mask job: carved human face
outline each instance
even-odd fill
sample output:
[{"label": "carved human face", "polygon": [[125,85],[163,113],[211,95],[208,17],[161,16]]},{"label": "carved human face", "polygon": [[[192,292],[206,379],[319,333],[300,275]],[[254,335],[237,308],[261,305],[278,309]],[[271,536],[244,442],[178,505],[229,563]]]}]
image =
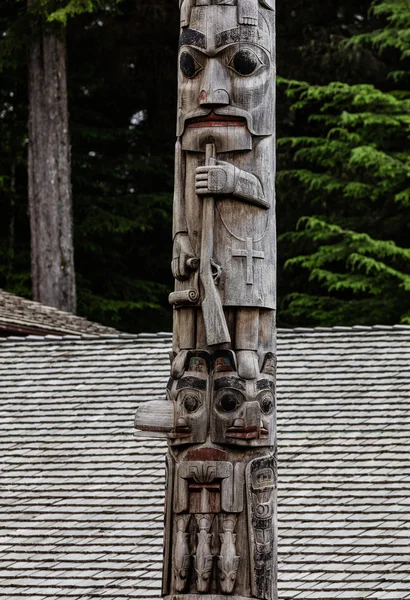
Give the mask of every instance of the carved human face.
[{"label": "carved human face", "polygon": [[236,6],[210,6],[193,7],[189,26],[182,29],[180,41],[179,66],[178,135],[182,135],[186,127],[246,127],[253,135],[271,135],[274,130],[273,113],[272,106],[268,105],[274,93],[274,76],[272,56],[272,43],[268,23],[260,11],[258,26],[238,25]]},{"label": "carved human face", "polygon": [[229,372],[225,370],[221,372],[216,372],[214,377],[213,404],[211,415],[211,438],[213,442],[226,445],[236,445],[249,447],[260,446],[270,446],[274,444],[275,428],[274,430],[275,404],[274,381],[272,376],[262,372],[256,380],[246,380],[239,378],[235,371]]},{"label": "carved human face", "polygon": [[189,359],[189,365],[183,376],[177,380],[171,380],[168,389],[169,398],[173,402],[174,408],[174,426],[168,437],[172,446],[178,446],[186,444],[194,444],[206,442],[208,423],[208,414],[207,391],[208,372],[206,362],[203,358],[194,356]]}]

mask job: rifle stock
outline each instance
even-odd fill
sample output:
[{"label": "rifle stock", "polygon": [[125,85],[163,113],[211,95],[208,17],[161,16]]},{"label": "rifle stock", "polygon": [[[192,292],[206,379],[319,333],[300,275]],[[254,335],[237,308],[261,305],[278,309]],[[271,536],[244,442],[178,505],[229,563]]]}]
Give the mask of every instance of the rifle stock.
[{"label": "rifle stock", "polygon": [[[213,196],[208,196],[203,198],[203,212],[200,267],[200,278],[204,293],[204,297],[201,304],[205,326],[206,336],[208,345],[213,345],[227,343],[231,341],[219,293],[216,287],[212,274],[211,260],[213,253],[214,202]],[[215,157],[215,144],[207,144],[205,157],[207,166],[211,165],[211,159]]]}]

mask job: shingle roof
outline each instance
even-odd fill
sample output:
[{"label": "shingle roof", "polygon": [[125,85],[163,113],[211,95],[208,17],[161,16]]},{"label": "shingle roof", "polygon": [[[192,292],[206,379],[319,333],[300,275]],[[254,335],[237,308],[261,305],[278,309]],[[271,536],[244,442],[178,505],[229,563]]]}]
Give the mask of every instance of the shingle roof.
[{"label": "shingle roof", "polygon": [[116,335],[120,334],[117,330],[90,321],[86,319],[58,309],[11,294],[0,289],[0,335],[22,335],[37,334],[41,335],[54,334],[67,334]]},{"label": "shingle roof", "polygon": [[[18,338],[0,340],[0,425],[2,531],[0,542],[0,599],[61,600],[159,598],[161,565],[164,486],[164,444],[156,440],[144,441],[133,436],[133,419],[137,404],[162,392],[168,375],[169,334],[108,338]],[[327,600],[346,599],[409,600],[410,594],[410,328],[385,328],[279,331],[278,345],[279,513],[280,537],[279,600]]]}]

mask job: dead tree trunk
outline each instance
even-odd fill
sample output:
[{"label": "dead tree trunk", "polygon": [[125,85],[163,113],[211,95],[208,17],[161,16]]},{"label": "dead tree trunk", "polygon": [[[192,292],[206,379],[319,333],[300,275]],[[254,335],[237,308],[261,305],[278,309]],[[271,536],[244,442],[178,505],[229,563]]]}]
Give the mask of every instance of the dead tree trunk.
[{"label": "dead tree trunk", "polygon": [[[48,305],[71,312],[75,312],[76,300],[73,237],[71,179],[66,76],[66,47],[63,27],[48,29],[40,17],[36,17],[31,36],[28,65],[29,73],[29,150],[28,155],[29,207],[31,234],[31,251],[32,285],[34,299]],[[36,0],[30,0],[29,9],[35,4]]]}]

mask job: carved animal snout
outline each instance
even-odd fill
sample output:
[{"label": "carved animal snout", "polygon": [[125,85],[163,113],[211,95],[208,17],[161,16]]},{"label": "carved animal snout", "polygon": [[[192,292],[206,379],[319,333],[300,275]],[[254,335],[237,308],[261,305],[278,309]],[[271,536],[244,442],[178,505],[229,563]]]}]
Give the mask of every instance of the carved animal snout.
[{"label": "carved animal snout", "polygon": [[259,402],[254,401],[246,403],[245,414],[246,427],[250,428],[254,428],[257,434],[257,437],[259,437],[260,431],[261,418]]}]

